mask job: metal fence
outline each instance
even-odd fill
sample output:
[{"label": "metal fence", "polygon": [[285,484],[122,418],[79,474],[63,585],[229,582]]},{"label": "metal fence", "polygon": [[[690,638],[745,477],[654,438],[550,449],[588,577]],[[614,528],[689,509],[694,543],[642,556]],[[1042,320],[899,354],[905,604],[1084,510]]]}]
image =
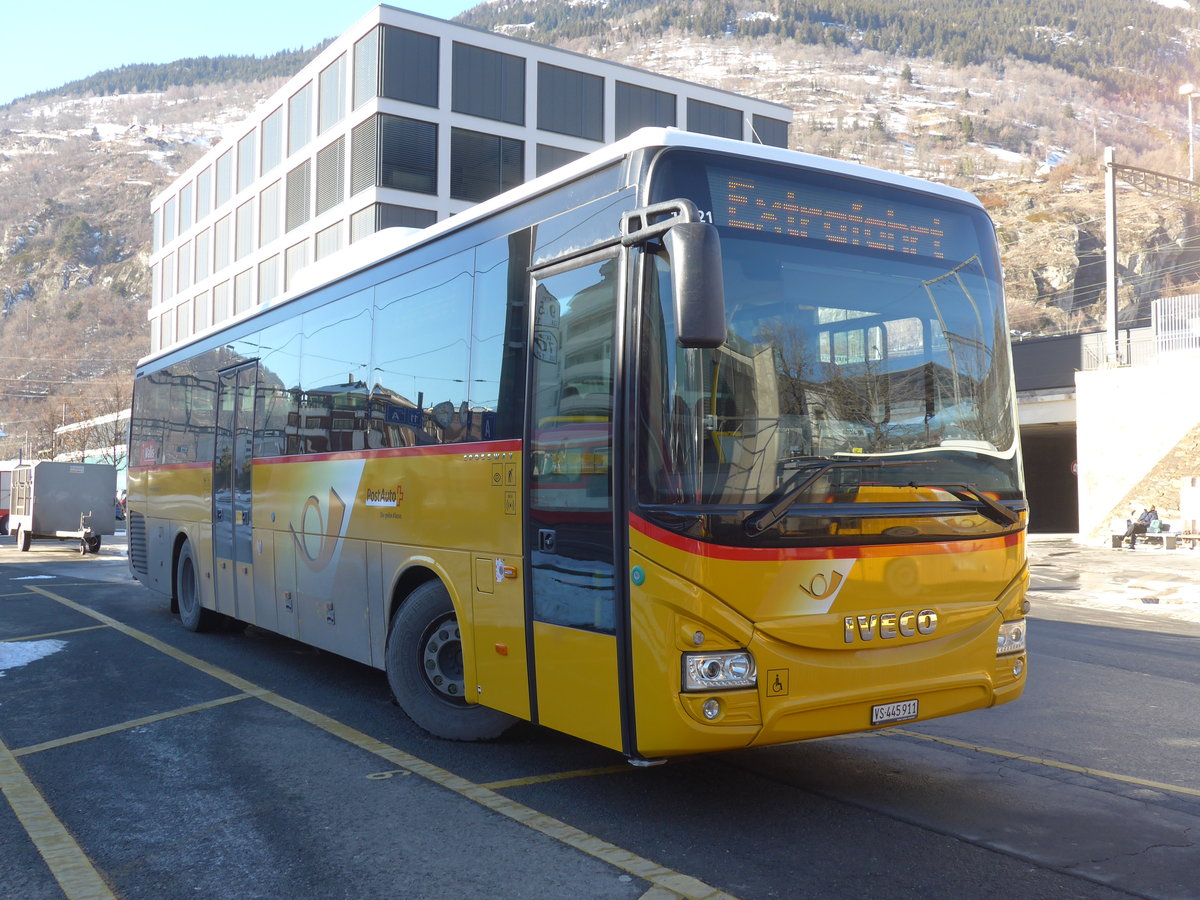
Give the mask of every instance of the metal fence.
[{"label": "metal fence", "polygon": [[1157,352],[1163,354],[1186,350],[1200,349],[1200,294],[1157,299],[1152,305],[1152,324]]}]

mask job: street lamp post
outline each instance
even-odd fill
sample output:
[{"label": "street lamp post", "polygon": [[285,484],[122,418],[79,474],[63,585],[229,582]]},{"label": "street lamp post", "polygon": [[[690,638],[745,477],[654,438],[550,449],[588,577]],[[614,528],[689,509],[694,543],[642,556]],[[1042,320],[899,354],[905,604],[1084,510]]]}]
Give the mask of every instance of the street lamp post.
[{"label": "street lamp post", "polygon": [[1179,87],[1179,94],[1187,96],[1188,114],[1188,140],[1189,162],[1189,181],[1195,181],[1194,121],[1194,101],[1198,93],[1194,84],[1190,82]]}]

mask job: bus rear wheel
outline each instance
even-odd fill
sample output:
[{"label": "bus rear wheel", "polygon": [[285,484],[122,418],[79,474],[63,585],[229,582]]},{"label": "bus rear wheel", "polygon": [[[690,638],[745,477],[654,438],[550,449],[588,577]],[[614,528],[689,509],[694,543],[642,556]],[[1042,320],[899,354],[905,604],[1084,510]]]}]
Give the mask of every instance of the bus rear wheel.
[{"label": "bus rear wheel", "polygon": [[200,632],[211,630],[218,623],[217,614],[203,607],[200,598],[198,573],[189,543],[183,543],[176,566],[175,598],[181,622],[189,631]]},{"label": "bus rear wheel", "polygon": [[29,531],[23,527],[18,527],[16,534],[16,543],[19,551],[24,552],[29,551],[31,544],[31,535]]},{"label": "bus rear wheel", "polygon": [[459,627],[449,593],[440,581],[432,580],[415,589],[400,606],[392,618],[386,649],[386,671],[392,691],[401,708],[420,727],[437,737],[461,741],[493,740],[505,732],[516,720],[505,713],[467,702]]}]

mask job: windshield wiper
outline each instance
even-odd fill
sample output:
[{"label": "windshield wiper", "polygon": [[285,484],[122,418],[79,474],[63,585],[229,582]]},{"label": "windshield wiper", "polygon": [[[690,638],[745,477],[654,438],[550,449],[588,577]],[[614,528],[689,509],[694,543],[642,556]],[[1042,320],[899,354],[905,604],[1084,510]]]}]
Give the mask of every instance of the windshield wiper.
[{"label": "windshield wiper", "polygon": [[973,485],[958,483],[911,483],[905,486],[916,488],[933,488],[945,490],[959,499],[978,502],[981,508],[977,510],[980,515],[1002,526],[1010,526],[1018,524],[1020,520],[1019,514],[992,499],[981,492]]},{"label": "windshield wiper", "polygon": [[[791,489],[785,489],[777,501],[750,514],[743,522],[743,527],[749,536],[756,537],[774,525],[786,512],[790,506],[824,475],[835,469],[854,468],[865,469],[901,465],[911,466],[915,463],[911,460],[880,461],[866,462],[846,460],[833,460],[819,465],[811,474]],[[813,462],[806,465],[818,465]]]},{"label": "windshield wiper", "polygon": [[[751,514],[744,521],[743,526],[748,536],[757,537],[771,527],[785,515],[790,506],[824,475],[833,469],[844,468],[871,468],[914,464],[912,460],[881,461],[866,463],[838,460],[824,464],[801,482],[784,493],[777,501]],[[944,490],[960,500],[977,504],[976,513],[1002,526],[1010,527],[1020,522],[1019,514],[983,494],[973,485],[958,483],[909,483],[893,485],[878,485],[883,487],[932,488]],[[949,515],[940,511],[929,515]]]}]

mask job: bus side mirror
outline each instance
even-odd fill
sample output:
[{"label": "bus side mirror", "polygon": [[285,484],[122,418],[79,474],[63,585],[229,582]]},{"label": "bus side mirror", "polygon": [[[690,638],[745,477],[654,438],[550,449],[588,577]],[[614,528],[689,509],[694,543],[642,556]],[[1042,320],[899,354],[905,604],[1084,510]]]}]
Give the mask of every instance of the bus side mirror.
[{"label": "bus side mirror", "polygon": [[726,333],[722,259],[719,236],[715,225],[699,222],[684,222],[673,225],[666,233],[664,238],[672,269],[673,300],[677,341],[682,348],[717,348],[725,342]]}]

